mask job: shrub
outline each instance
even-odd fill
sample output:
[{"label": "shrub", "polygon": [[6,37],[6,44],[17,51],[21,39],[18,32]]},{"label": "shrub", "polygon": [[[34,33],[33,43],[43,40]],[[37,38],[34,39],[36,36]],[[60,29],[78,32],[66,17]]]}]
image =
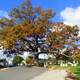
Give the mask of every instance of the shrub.
[{"label": "shrub", "polygon": [[23,60],[23,58],[17,55],[16,55],[13,60],[13,64],[16,65],[20,64]]},{"label": "shrub", "polygon": [[38,65],[41,67],[45,66],[44,65],[44,60],[42,59],[43,60],[38,60]]},{"label": "shrub", "polygon": [[33,56],[28,56],[30,57],[26,58],[26,63],[32,65],[34,65],[35,60],[34,60]]}]

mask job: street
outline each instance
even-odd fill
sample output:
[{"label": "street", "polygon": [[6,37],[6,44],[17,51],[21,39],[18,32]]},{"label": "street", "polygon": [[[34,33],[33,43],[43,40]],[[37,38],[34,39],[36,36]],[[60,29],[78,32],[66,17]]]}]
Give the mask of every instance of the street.
[{"label": "street", "polygon": [[45,72],[46,70],[46,69],[39,67],[29,67],[31,68],[25,67],[13,67],[15,68],[10,68],[5,70],[1,70],[0,73],[0,80],[31,80],[35,77]]}]

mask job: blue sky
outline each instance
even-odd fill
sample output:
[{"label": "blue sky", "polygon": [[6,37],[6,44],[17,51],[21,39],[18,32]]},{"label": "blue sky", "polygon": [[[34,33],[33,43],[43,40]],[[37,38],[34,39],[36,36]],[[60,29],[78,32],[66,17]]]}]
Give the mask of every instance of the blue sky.
[{"label": "blue sky", "polygon": [[[62,18],[60,16],[60,12],[64,10],[64,9],[68,7],[73,8],[78,8],[76,7],[80,6],[80,0],[31,0],[33,5],[33,6],[38,5],[39,5],[43,8],[45,8],[43,9],[49,8],[53,9],[56,13],[56,15],[54,19],[52,20],[57,21],[62,21]],[[6,15],[8,11],[9,12],[11,9],[11,8],[16,7],[21,3],[22,3],[23,0],[0,0],[0,17]]]}]

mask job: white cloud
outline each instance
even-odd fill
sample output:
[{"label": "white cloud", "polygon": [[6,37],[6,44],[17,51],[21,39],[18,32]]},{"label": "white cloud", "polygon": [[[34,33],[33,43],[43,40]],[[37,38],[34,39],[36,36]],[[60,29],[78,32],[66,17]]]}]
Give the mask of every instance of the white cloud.
[{"label": "white cloud", "polygon": [[68,8],[66,8],[62,11],[61,11],[60,15],[63,20],[64,23],[70,25],[78,25],[80,30],[80,6],[76,8],[66,7]]},{"label": "white cloud", "polygon": [[0,11],[0,18],[5,17],[10,19],[9,15],[8,17],[8,12],[1,10]]},{"label": "white cloud", "polygon": [[66,7],[63,11],[62,10],[60,14],[64,22],[67,23],[71,24],[80,25],[80,7],[74,8],[67,7],[67,9]]}]

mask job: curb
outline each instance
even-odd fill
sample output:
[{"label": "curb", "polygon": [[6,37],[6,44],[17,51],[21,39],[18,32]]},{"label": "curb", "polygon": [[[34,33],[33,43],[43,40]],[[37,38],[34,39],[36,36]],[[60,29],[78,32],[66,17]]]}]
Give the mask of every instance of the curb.
[{"label": "curb", "polygon": [[0,69],[0,71],[3,71],[9,69],[7,68],[2,68],[4,69]]}]

